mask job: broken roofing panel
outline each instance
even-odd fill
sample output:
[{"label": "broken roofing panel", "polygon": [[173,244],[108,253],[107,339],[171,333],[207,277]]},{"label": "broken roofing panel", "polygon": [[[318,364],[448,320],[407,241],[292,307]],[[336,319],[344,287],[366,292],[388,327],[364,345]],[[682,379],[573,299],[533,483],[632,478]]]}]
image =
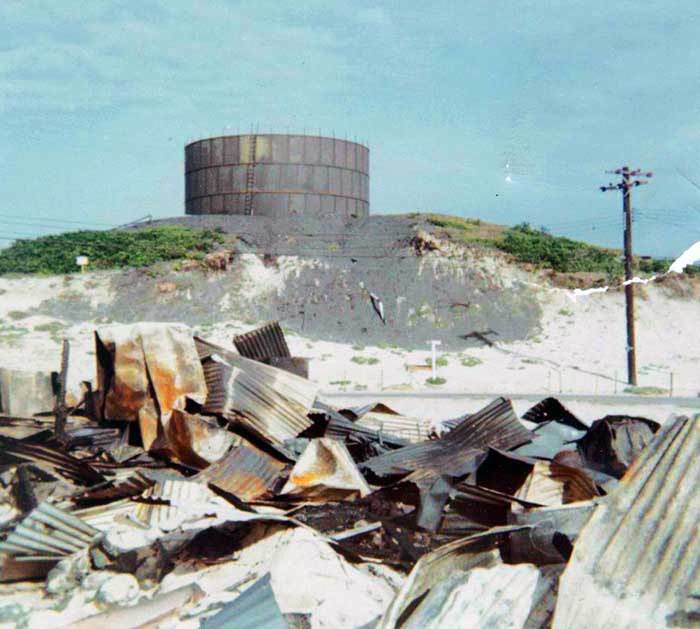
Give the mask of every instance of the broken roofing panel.
[{"label": "broken roofing panel", "polygon": [[313,405],[318,389],[316,384],[282,370],[245,358],[197,338],[198,347],[203,360],[204,372],[209,393],[203,408],[204,412],[220,414],[254,433],[277,447],[284,447],[284,442],[295,437],[314,423],[307,416]]},{"label": "broken roofing panel", "polygon": [[595,421],[586,434],[577,443],[577,449],[587,465],[596,470],[620,479],[627,469],[652,439],[659,428],[659,424],[651,420],[640,418],[624,416],[607,416],[602,419]]},{"label": "broken roofing panel", "polygon": [[38,413],[51,411],[55,404],[55,398],[51,374],[46,372],[39,372],[15,370],[0,367],[0,411],[8,415],[23,416],[28,417]]},{"label": "broken roofing panel", "polygon": [[288,625],[280,610],[270,583],[270,574],[268,573],[257,581],[234,600],[228,603],[217,613],[203,620],[201,629],[222,629],[233,627],[240,629],[287,629]]},{"label": "broken roofing panel", "polygon": [[29,462],[58,474],[74,482],[91,485],[105,481],[104,477],[89,464],[62,451],[57,447],[50,445],[44,445],[32,444],[7,437],[0,437],[0,465],[24,462]]},{"label": "broken roofing panel", "polygon": [[302,496],[306,499],[320,498],[324,500],[333,499],[346,499],[352,496],[364,497],[370,493],[370,488],[360,473],[347,448],[341,441],[325,438],[311,440],[296,463],[281,493],[296,496]]},{"label": "broken roofing panel", "polygon": [[362,465],[376,474],[380,476],[404,473],[423,468],[437,469],[446,474],[462,475],[475,470],[478,458],[486,447],[490,446],[506,449],[511,449],[530,441],[533,434],[521,424],[515,414],[510,400],[498,398],[478,412],[468,416],[458,425],[439,439],[408,446],[367,460]]},{"label": "broken roofing panel", "polygon": [[[393,629],[399,626],[421,626],[412,624],[413,615],[421,616],[421,609],[430,606],[430,593],[437,590],[436,585],[448,579],[458,581],[473,568],[487,568],[503,564],[499,548],[505,541],[509,532],[522,530],[529,527],[515,526],[493,528],[488,531],[456,540],[440,547],[422,556],[414,566],[394,599],[377,625],[378,629]],[[449,589],[441,595],[449,595]]]},{"label": "broken roofing panel", "polygon": [[580,431],[585,431],[588,427],[583,423],[572,413],[555,398],[551,397],[544,399],[528,410],[521,419],[539,424],[552,421],[563,424]]},{"label": "broken roofing panel", "polygon": [[[434,434],[433,422],[428,419],[401,415],[381,404],[374,404],[370,408],[356,409],[349,409],[356,417],[355,424],[369,428],[383,434],[389,434],[413,443],[419,443],[428,439]],[[347,411],[341,410],[344,415]]]},{"label": "broken roofing panel", "polygon": [[554,622],[556,628],[589,627],[592,617],[600,627],[651,627],[696,625],[700,614],[700,572],[698,568],[697,539],[698,535],[697,506],[700,501],[700,466],[697,461],[700,450],[700,417],[693,419],[679,418],[665,425],[626,473],[616,490],[601,501],[578,538],[571,558],[561,580]]},{"label": "broken roofing panel", "polygon": [[32,560],[51,560],[72,554],[87,547],[99,537],[100,532],[87,524],[73,514],[67,513],[47,503],[42,503],[17,525],[4,541],[0,542],[0,552],[4,552],[19,558],[26,558]]},{"label": "broken roofing panel", "polygon": [[[103,418],[126,421],[138,421],[145,449],[149,450],[166,428],[173,409],[184,409],[187,397],[203,404],[207,394],[202,368],[190,330],[182,324],[141,323],[132,325],[115,325],[102,328],[95,332],[98,389],[104,393],[104,400],[101,412]],[[156,443],[156,447],[164,447],[164,443]]]},{"label": "broken roofing panel", "polygon": [[246,444],[242,444],[233,448],[220,460],[199,473],[193,480],[198,480],[210,484],[234,495],[244,501],[250,501],[271,494],[286,466],[258,449]]},{"label": "broken roofing panel", "polygon": [[282,357],[291,358],[291,354],[285,338],[282,329],[277,321],[273,321],[261,327],[244,334],[233,337],[233,342],[240,355],[253,360],[261,360],[271,357]]},{"label": "broken roofing panel", "polygon": [[165,431],[166,446],[160,451],[169,459],[196,469],[202,469],[223,457],[237,438],[233,433],[219,426],[215,418],[211,418],[190,414],[182,410],[173,410]]}]

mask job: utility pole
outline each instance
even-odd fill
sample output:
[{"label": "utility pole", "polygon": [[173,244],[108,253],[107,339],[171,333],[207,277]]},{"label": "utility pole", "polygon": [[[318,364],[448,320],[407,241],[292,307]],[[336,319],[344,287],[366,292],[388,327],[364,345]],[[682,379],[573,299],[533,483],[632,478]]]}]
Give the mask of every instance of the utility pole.
[{"label": "utility pole", "polygon": [[600,191],[621,190],[623,199],[624,229],[624,256],[626,313],[627,341],[626,347],[628,371],[628,384],[637,386],[635,327],[634,322],[634,284],[630,281],[632,277],[633,250],[632,243],[632,225],[631,188],[640,186],[648,183],[647,179],[654,175],[650,172],[642,173],[641,169],[631,170],[628,166],[605,172],[621,176],[621,182],[616,184],[611,183],[600,187]]}]

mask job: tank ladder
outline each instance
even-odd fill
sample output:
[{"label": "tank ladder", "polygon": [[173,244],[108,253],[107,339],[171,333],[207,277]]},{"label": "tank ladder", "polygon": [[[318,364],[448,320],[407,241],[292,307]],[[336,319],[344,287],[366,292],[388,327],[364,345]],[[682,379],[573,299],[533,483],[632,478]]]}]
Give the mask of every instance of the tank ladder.
[{"label": "tank ladder", "polygon": [[253,205],[255,181],[255,163],[256,157],[257,135],[250,135],[248,162],[246,173],[246,188],[244,202],[244,215],[252,215],[253,211]]}]

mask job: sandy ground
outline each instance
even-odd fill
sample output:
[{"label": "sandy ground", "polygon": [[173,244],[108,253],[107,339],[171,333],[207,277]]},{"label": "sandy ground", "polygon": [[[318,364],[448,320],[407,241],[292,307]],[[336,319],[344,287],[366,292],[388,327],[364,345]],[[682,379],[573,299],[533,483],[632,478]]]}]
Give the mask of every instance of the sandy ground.
[{"label": "sandy ground", "polygon": [[[328,390],[362,391],[435,389],[471,393],[536,393],[623,394],[626,376],[624,297],[621,292],[598,293],[573,300],[570,291],[533,286],[544,312],[541,331],[525,341],[506,344],[496,342],[494,347],[479,347],[460,352],[439,352],[438,376],[446,382],[437,386],[425,383],[432,373],[426,363],[431,353],[427,344],[425,351],[409,351],[397,346],[362,346],[310,340],[294,333],[287,338],[293,354],[310,358],[310,377]],[[45,299],[61,299],[67,292],[83,294],[94,304],[116,299],[105,290],[104,273],[73,276],[68,282],[64,277],[0,279],[0,366],[28,370],[56,370],[59,364],[61,338],[71,340],[70,386],[95,378],[93,330],[108,321],[88,321],[76,324],[34,313]],[[672,297],[660,286],[646,286],[637,302],[637,323],[639,386],[658,387],[677,396],[697,396],[700,391],[698,375],[700,335],[698,299]],[[227,320],[193,330],[198,334],[217,343],[229,344],[233,335],[255,328],[256,322]]]}]

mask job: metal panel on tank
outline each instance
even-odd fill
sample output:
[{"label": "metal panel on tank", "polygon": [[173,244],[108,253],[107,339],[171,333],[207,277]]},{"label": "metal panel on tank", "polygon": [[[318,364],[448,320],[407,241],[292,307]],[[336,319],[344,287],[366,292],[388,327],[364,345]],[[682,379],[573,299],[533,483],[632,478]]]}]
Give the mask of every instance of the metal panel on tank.
[{"label": "metal panel on tank", "polygon": [[[291,216],[346,221],[367,216],[369,209],[369,150],[362,145],[334,138],[315,136],[272,134],[246,134],[203,139],[185,146],[185,202],[187,214],[244,214],[251,210],[253,214],[278,218]],[[246,196],[253,204],[246,209]],[[252,197],[247,194],[249,186],[253,192]]]}]

